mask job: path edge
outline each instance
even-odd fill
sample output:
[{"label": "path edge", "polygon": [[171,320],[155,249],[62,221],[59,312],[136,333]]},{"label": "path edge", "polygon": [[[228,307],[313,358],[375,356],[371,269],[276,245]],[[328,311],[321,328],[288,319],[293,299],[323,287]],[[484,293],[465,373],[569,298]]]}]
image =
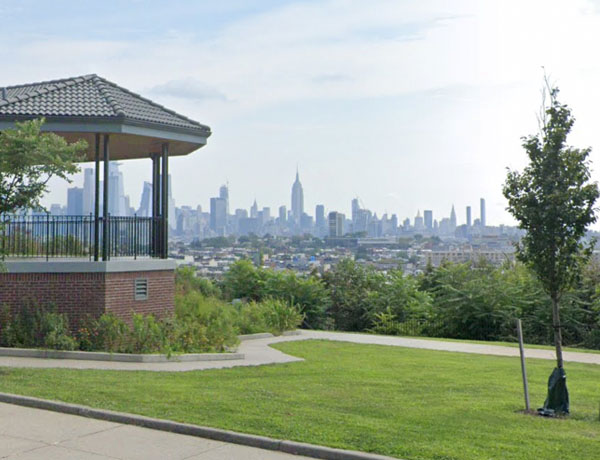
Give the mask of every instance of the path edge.
[{"label": "path edge", "polygon": [[235,444],[298,455],[301,455],[324,460],[398,460],[391,457],[356,451],[346,450],[292,441],[282,440],[261,436],[202,426],[182,423],[113,411],[92,408],[86,406],[0,392],[0,402],[27,407],[51,411],[117,423],[142,427],[162,431],[204,438]]}]

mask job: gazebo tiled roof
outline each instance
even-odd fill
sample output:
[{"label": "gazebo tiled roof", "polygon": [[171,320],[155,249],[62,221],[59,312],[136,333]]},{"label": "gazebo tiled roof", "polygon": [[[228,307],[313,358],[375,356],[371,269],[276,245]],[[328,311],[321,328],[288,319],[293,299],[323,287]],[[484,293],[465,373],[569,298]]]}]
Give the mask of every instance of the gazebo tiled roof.
[{"label": "gazebo tiled roof", "polygon": [[134,144],[142,142],[134,136],[156,139],[157,145],[161,139],[172,141],[171,155],[180,155],[189,153],[204,145],[211,132],[209,127],[190,119],[94,74],[77,77],[0,88],[0,129],[15,121],[44,117],[47,121],[45,129],[60,134],[69,139],[84,138],[91,144],[92,138],[91,133],[103,132],[115,134],[115,141],[125,140],[124,135],[129,136],[124,145],[115,144],[114,159],[135,158],[139,157],[138,150],[147,154],[147,144],[144,149]]}]

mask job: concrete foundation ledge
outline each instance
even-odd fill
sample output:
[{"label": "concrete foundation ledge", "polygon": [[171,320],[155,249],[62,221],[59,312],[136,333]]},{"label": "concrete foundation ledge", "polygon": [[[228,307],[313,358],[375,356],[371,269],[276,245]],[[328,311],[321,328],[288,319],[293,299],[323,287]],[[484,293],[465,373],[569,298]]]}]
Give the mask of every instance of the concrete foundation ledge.
[{"label": "concrete foundation ledge", "polygon": [[158,419],[112,411],[91,408],[83,406],[5,393],[0,393],[0,402],[92,418],[117,423],[132,425],[169,432],[211,439],[219,441],[300,455],[327,460],[395,460],[391,457],[361,452],[330,448],[321,446],[277,439],[225,430]]},{"label": "concrete foundation ledge", "polygon": [[170,356],[163,354],[140,354],[118,353],[75,351],[44,350],[38,349],[4,348],[0,347],[0,356],[54,359],[89,360],[94,361],[108,361],[123,362],[146,363],[182,362],[205,361],[240,360],[245,358],[244,354],[240,353],[200,353],[174,354]]}]

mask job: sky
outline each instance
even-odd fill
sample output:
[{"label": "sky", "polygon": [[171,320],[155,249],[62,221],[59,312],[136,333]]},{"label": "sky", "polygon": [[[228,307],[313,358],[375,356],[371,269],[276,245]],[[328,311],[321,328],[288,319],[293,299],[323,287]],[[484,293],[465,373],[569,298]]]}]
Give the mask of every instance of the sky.
[{"label": "sky", "polygon": [[[587,0],[488,0],[484,1],[384,0],[230,0],[219,2],[200,0],[106,0],[102,2],[0,0],[0,87],[94,73],[211,127],[213,133],[205,147],[185,157],[170,160],[175,204],[208,207],[210,197],[217,196],[220,184],[230,183],[230,209],[249,208],[255,198],[259,207],[289,205],[297,167],[304,190],[305,210],[312,215],[316,204],[349,214],[352,197],[379,215],[386,213],[413,219],[418,210],[431,209],[436,219],[448,216],[454,204],[460,225],[465,219],[465,206],[473,206],[473,218],[479,217],[479,197],[487,199],[487,225],[513,224],[501,192],[507,168],[522,169],[527,162],[520,137],[536,133],[544,74],[560,89],[560,99],[572,108],[576,121],[569,143],[577,147],[592,147],[593,180],[600,180],[600,130],[598,126],[600,67],[597,50],[600,39],[600,2]],[[137,208],[144,180],[150,180],[150,160],[124,161],[125,190]],[[67,183],[53,180],[44,204],[66,201]],[[76,175],[72,184],[81,185],[83,175]]]}]

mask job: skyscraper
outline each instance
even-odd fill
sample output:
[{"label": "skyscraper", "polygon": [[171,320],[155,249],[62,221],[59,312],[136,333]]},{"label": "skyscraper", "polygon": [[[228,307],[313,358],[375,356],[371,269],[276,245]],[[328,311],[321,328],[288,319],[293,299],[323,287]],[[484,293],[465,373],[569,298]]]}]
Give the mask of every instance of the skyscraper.
[{"label": "skyscraper", "polygon": [[286,207],[287,206],[283,205],[281,207],[280,205],[278,212],[279,217],[279,221],[282,225],[283,224],[287,221],[287,212]]},{"label": "skyscraper", "polygon": [[325,225],[325,220],[324,205],[320,204],[316,205],[315,212],[315,216],[316,226],[319,228],[323,228]]},{"label": "skyscraper", "polygon": [[250,218],[256,218],[258,215],[258,206],[256,200],[257,199],[255,199],[253,204],[250,209]]},{"label": "skyscraper", "polygon": [[315,216],[316,236],[325,236],[327,233],[327,223],[325,217],[325,210],[324,205],[320,204],[316,205],[315,212]]},{"label": "skyscraper", "polygon": [[229,216],[229,195],[228,184],[225,184],[220,187],[219,192],[219,196],[220,198],[225,200],[226,210],[226,215]]},{"label": "skyscraper", "polygon": [[424,210],[424,224],[426,229],[428,230],[432,230],[433,228],[433,215],[432,210]]},{"label": "skyscraper", "polygon": [[115,162],[109,162],[109,181],[108,192],[109,196],[108,205],[108,211],[111,216],[127,216],[127,211],[125,208],[125,203],[124,186],[123,175],[121,171],[119,171],[119,163]]},{"label": "skyscraper", "polygon": [[486,225],[486,213],[485,200],[486,199],[482,198],[480,200],[480,223],[482,227],[485,227]]},{"label": "skyscraper", "polygon": [[74,216],[81,216],[83,213],[83,188],[73,187],[67,189],[67,215]]},{"label": "skyscraper", "polygon": [[153,212],[152,207],[152,185],[150,182],[144,181],[143,185],[143,189],[140,202],[140,206],[136,214],[140,217],[151,217]]},{"label": "skyscraper", "polygon": [[214,197],[210,199],[210,227],[216,234],[221,236],[225,235],[226,219],[226,201],[222,198],[218,197]]},{"label": "skyscraper", "polygon": [[304,209],[303,189],[299,179],[299,174],[297,170],[295,182],[292,187],[291,204],[292,216],[295,224],[299,226]]},{"label": "skyscraper", "polygon": [[85,215],[93,214],[95,209],[94,205],[95,199],[95,172],[93,168],[84,168],[83,195],[82,213]]},{"label": "skyscraper", "polygon": [[344,235],[344,222],[345,218],[344,214],[337,212],[333,211],[328,214],[329,234],[330,237],[340,237]]},{"label": "skyscraper", "polygon": [[414,228],[416,231],[420,231],[424,229],[424,222],[423,218],[420,214],[420,211],[418,211],[417,215],[414,220]]},{"label": "skyscraper", "polygon": [[456,228],[457,224],[457,220],[456,213],[454,207],[454,205],[452,205],[450,217],[450,227],[451,231],[454,231]]},{"label": "skyscraper", "polygon": [[358,198],[354,198],[351,203],[352,217],[351,215],[352,223],[355,224],[358,217],[358,212],[360,209],[359,200]]},{"label": "skyscraper", "polygon": [[467,206],[466,209],[466,223],[467,227],[472,227],[471,206]]}]

